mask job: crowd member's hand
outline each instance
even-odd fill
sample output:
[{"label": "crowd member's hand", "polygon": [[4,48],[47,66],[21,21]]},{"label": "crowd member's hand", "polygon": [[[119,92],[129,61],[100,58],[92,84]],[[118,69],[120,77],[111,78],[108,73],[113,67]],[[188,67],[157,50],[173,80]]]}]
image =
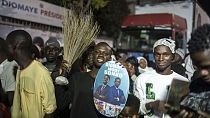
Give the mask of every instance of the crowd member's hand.
[{"label": "crowd member's hand", "polygon": [[67,85],[69,82],[67,78],[67,75],[69,70],[68,66],[68,62],[64,60],[61,62],[61,63],[59,71],[59,76],[55,78],[55,84],[60,85]]},{"label": "crowd member's hand", "polygon": [[63,75],[65,75],[68,71],[69,69],[67,65],[68,65],[68,62],[65,60],[63,60],[61,64],[60,70],[60,74]]},{"label": "crowd member's hand", "polygon": [[204,117],[209,118],[210,118],[210,114],[205,112],[199,111],[197,111],[198,114]]},{"label": "crowd member's hand", "polygon": [[146,107],[149,111],[149,109],[153,110],[158,111],[166,112],[165,106],[165,102],[163,101],[157,100],[153,102],[151,102],[146,104]]},{"label": "crowd member's hand", "polygon": [[182,110],[174,117],[172,118],[191,118],[193,115],[193,113],[185,110],[184,109]]}]

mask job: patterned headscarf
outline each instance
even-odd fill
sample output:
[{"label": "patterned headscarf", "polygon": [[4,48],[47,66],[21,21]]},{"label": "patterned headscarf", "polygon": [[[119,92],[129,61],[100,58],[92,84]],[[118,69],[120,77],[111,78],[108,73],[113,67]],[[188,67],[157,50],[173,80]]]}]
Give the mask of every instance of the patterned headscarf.
[{"label": "patterned headscarf", "polygon": [[171,39],[165,38],[161,38],[163,39],[158,39],[160,40],[156,41],[153,47],[153,53],[155,48],[156,47],[160,45],[163,45],[169,47],[169,48],[173,54],[174,52],[175,54],[175,41],[174,41]]}]

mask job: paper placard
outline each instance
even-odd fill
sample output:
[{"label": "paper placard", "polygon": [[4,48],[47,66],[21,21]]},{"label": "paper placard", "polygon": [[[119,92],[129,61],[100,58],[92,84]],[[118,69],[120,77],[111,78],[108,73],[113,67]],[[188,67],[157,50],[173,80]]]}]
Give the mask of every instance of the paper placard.
[{"label": "paper placard", "polygon": [[128,73],[125,67],[124,67],[118,62],[113,61],[109,61],[105,63],[104,63],[99,70],[98,75],[97,73],[96,79],[94,85],[94,89],[93,93],[94,97],[94,102],[97,110],[102,114],[109,117],[113,117],[117,116],[121,112],[124,107],[127,100],[129,88],[129,78]]}]

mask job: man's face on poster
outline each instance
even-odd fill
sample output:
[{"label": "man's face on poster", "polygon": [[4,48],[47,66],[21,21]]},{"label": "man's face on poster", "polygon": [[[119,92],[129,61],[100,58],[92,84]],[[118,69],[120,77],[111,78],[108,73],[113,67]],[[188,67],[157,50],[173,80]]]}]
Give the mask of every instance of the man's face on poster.
[{"label": "man's face on poster", "polygon": [[104,78],[103,84],[106,85],[108,84],[109,80],[110,79],[108,75],[105,75]]},{"label": "man's face on poster", "polygon": [[118,88],[121,82],[122,81],[118,78],[116,79],[115,80],[115,86]]}]

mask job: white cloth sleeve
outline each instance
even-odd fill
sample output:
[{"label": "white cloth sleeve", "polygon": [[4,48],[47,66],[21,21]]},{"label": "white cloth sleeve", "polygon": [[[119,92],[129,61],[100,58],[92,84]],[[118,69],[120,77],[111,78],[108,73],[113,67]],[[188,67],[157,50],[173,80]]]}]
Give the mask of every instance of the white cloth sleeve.
[{"label": "white cloth sleeve", "polygon": [[138,98],[140,99],[140,104],[139,113],[144,115],[145,114],[149,113],[151,110],[147,110],[145,106],[146,103],[148,103],[146,100],[146,93],[144,91],[141,80],[142,80],[142,79],[141,75],[137,77],[135,82],[134,85],[135,83],[134,95]]}]

